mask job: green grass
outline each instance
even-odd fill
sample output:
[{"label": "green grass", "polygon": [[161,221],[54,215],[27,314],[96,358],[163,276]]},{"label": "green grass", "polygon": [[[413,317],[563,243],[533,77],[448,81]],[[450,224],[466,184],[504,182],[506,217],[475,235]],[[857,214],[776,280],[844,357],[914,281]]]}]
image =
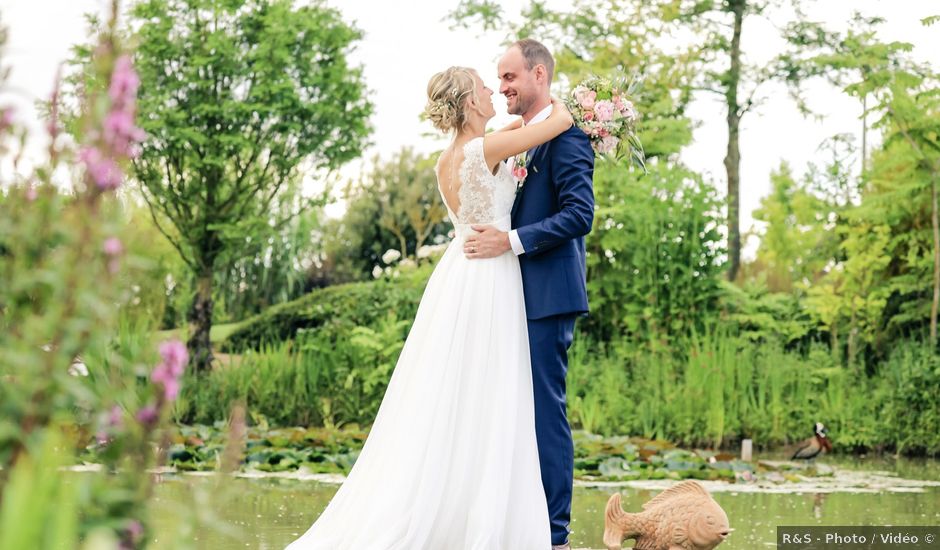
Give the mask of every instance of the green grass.
[{"label": "green grass", "polygon": [[[242,325],[242,321],[229,323],[213,325],[210,330],[210,341],[214,344],[218,344],[225,340]],[[159,340],[165,340],[175,338],[185,341],[188,338],[187,329],[184,327],[173,329],[158,331],[156,335]]]}]

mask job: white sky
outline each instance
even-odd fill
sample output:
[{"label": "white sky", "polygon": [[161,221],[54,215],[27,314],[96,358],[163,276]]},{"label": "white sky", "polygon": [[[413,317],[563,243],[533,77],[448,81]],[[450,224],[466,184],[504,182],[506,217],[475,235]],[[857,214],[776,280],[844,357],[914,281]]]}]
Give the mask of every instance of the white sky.
[{"label": "white sky", "polygon": [[[484,35],[474,31],[452,30],[444,18],[458,2],[454,0],[375,1],[369,0],[327,0],[366,33],[351,58],[362,67],[376,107],[373,123],[372,147],[363,155],[366,159],[377,153],[386,158],[405,145],[422,152],[438,150],[447,144],[443,138],[430,137],[433,128],[417,119],[425,103],[426,82],[433,73],[451,65],[475,66],[491,88],[497,89],[496,61],[503,48],[504,30]],[[741,187],[742,231],[752,226],[750,214],[770,188],[769,174],[783,159],[788,161],[799,174],[810,160],[824,161],[816,148],[827,137],[843,132],[861,136],[860,107],[854,100],[821,85],[815,88],[813,104],[829,115],[821,122],[801,118],[782,86],[770,85],[762,88],[767,99],[760,109],[747,115],[742,124],[742,182]],[[0,107],[15,104],[21,120],[35,124],[34,100],[49,97],[57,64],[68,57],[70,45],[86,39],[82,13],[107,10],[108,0],[0,0],[0,20],[10,31],[3,62],[13,70],[5,92],[0,95]],[[881,32],[881,38],[914,43],[914,57],[940,67],[940,26],[924,27],[918,22],[925,16],[940,14],[940,2],[933,0],[820,0],[809,5],[809,17],[841,29],[853,10],[888,19]],[[702,123],[694,132],[694,143],[685,149],[681,158],[694,169],[704,173],[721,189],[725,189],[723,161],[727,137],[722,103],[705,97],[692,105],[689,115]],[[758,62],[770,59],[782,45],[772,25],[757,19],[747,21],[742,38],[743,49],[750,60]],[[498,114],[492,125],[497,126],[509,120],[502,95],[493,96]],[[517,15],[524,3],[520,0],[501,0],[507,14]],[[354,161],[341,172],[354,178],[362,164]],[[547,2],[551,8],[564,8],[571,3],[557,0]],[[30,152],[41,155],[42,143],[35,142]]]}]

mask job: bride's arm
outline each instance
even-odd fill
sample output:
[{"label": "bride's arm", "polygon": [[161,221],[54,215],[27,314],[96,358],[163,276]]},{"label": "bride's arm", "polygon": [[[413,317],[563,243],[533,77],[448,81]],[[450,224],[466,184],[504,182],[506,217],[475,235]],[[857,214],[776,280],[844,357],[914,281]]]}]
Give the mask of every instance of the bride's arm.
[{"label": "bride's arm", "polygon": [[533,148],[554,138],[568,129],[573,124],[573,119],[570,113],[561,101],[553,98],[552,103],[553,108],[550,116],[544,122],[524,126],[519,128],[486,135],[483,142],[484,156],[488,167],[492,169],[501,161]]},{"label": "bride's arm", "polygon": [[492,134],[500,132],[504,132],[514,130],[523,127],[523,120],[521,117],[517,117],[513,122],[503,127],[490,133]]}]

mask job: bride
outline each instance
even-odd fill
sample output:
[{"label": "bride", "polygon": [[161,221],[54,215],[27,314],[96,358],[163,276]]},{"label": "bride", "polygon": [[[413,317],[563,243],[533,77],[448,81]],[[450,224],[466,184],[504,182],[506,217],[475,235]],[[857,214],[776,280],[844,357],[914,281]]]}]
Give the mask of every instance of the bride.
[{"label": "bride", "polygon": [[485,125],[495,114],[491,91],[472,68],[452,67],[430,78],[426,115],[441,132],[454,132],[453,142],[440,156],[437,166],[438,187],[455,229],[455,236],[433,272],[369,436],[353,469],[326,509],[304,535],[289,545],[288,550],[545,550],[552,548],[546,498],[542,487],[536,441],[532,382],[525,308],[519,262],[511,252],[489,259],[469,259],[463,252],[464,239],[472,233],[471,224],[487,224],[508,232],[517,184],[503,161],[552,139],[572,126],[571,114],[555,99],[551,116],[539,125],[522,126],[520,120],[500,131],[485,134]]}]

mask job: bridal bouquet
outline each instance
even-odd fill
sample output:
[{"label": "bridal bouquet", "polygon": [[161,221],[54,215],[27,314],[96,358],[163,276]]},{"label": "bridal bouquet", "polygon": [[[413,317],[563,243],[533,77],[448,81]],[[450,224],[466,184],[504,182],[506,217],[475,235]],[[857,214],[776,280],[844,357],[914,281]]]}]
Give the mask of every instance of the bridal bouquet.
[{"label": "bridal bouquet", "polygon": [[637,81],[627,82],[626,78],[607,78],[594,75],[589,77],[573,89],[571,95],[565,98],[565,103],[574,118],[576,125],[588,135],[595,153],[600,156],[613,154],[618,158],[629,151],[631,162],[636,166],[645,169],[645,157],[641,143],[636,133],[636,125],[639,115],[632,98]]}]

